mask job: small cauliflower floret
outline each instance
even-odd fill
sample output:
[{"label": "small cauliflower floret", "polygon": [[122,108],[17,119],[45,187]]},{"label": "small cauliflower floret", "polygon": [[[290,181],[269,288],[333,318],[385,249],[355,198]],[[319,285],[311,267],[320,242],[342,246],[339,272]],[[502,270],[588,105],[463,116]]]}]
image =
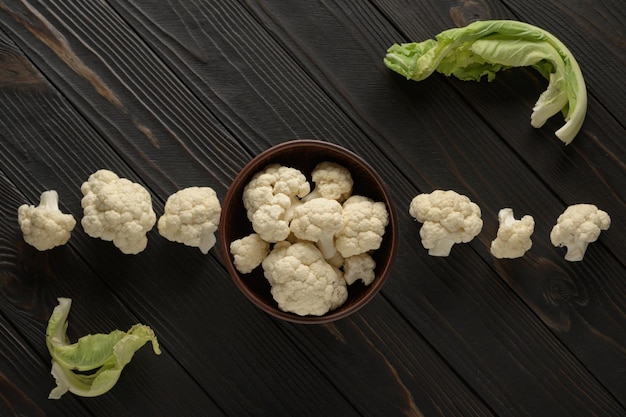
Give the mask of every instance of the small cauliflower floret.
[{"label": "small cauliflower floret", "polygon": [[344,221],[344,226],[342,230],[336,234],[335,244],[337,249],[344,258],[346,258],[373,250],[379,249],[387,225],[389,221],[389,216],[384,202],[377,202],[367,197],[357,195],[353,195],[346,200],[343,204],[342,216]]},{"label": "small cauliflower floret", "polygon": [[535,223],[533,217],[529,215],[525,215],[519,220],[515,219],[512,208],[503,208],[498,212],[499,226],[497,236],[491,243],[490,252],[497,258],[508,258],[510,259],[522,257],[532,246],[531,236],[534,230]]},{"label": "small cauliflower floret", "polygon": [[281,310],[294,313],[302,316],[309,315],[320,316],[342,305],[347,299],[347,288],[345,280],[340,271],[327,263],[318,248],[312,242],[300,242],[292,244],[286,241],[282,241],[275,244],[273,249],[262,263],[264,274],[271,286],[271,294]]},{"label": "small cauliflower floret", "polygon": [[421,243],[431,256],[449,256],[453,244],[470,242],[481,231],[483,224],[480,207],[471,201],[468,197],[451,190],[436,190],[429,194],[420,194],[414,197],[410,204],[409,212],[415,219],[423,224],[420,230]]},{"label": "small cauliflower floret", "polygon": [[53,190],[42,192],[40,199],[40,204],[37,206],[24,204],[18,208],[18,222],[26,242],[41,251],[49,250],[57,246],[64,245],[71,238],[71,232],[77,223],[71,214],[65,214],[61,212],[58,206],[58,193]]},{"label": "small cauliflower floret", "polygon": [[349,286],[360,279],[366,287],[369,285],[375,280],[375,272],[376,262],[368,253],[362,253],[364,254],[355,255],[345,259],[343,267],[344,271],[344,278]]},{"label": "small cauliflower floret", "polygon": [[283,166],[279,164],[271,164],[255,174],[244,189],[242,199],[248,218],[252,223],[253,229],[265,240],[272,243],[286,239],[289,233],[289,222],[296,207],[301,204],[300,198],[304,196],[310,192],[310,185],[302,172],[294,168]]},{"label": "small cauliflower floret", "polygon": [[156,216],[153,210],[150,194],[144,187],[125,178],[121,178],[111,171],[103,169],[92,174],[87,181],[82,184],[81,189],[84,196],[81,201],[84,213],[81,223],[86,233],[92,237],[110,241],[125,254],[138,254],[147,247],[147,233],[156,224]]},{"label": "small cauliflower floret", "polygon": [[299,203],[299,199],[310,193],[310,185],[303,173],[297,169],[276,164],[270,164],[260,171],[256,173],[245,187],[243,191],[243,204],[246,209],[248,218],[251,222],[254,212],[264,205],[275,204],[273,201],[276,195],[283,194],[290,198],[291,202],[296,204]]},{"label": "small cauliflower floret", "polygon": [[211,187],[190,187],[181,190],[169,196],[164,207],[164,213],[159,219],[157,224],[159,233],[168,240],[199,248],[203,254],[207,254],[216,242],[215,232],[219,224],[221,208],[216,192]]},{"label": "small cauliflower floret", "polygon": [[230,243],[230,251],[233,256],[235,268],[241,273],[245,274],[249,273],[261,264],[270,252],[270,244],[264,240],[257,233],[253,233]]},{"label": "small cauliflower floret", "polygon": [[353,181],[350,171],[346,168],[334,162],[325,161],[318,164],[311,173],[312,180],[315,184],[314,190],[303,198],[304,202],[312,199],[320,197],[339,201],[341,203],[345,201],[352,193]]},{"label": "small cauliflower floret", "polygon": [[290,233],[290,225],[286,218],[286,214],[291,206],[290,198],[283,194],[278,194],[273,197],[270,203],[262,205],[253,213],[251,223],[255,232],[259,234],[262,239],[272,243],[287,239]]},{"label": "small cauliflower floret", "polygon": [[598,239],[602,230],[606,230],[610,227],[611,220],[609,214],[592,204],[577,204],[569,206],[558,218],[556,224],[552,230],[550,236],[551,241],[554,246],[563,247],[564,245],[567,249],[564,259],[568,261],[582,261],[589,243],[594,242]]},{"label": "small cauliflower floret", "polygon": [[300,239],[316,242],[318,247],[326,259],[332,258],[336,253],[336,249],[334,243],[334,237],[343,227],[344,223],[342,215],[342,206],[338,201],[325,198],[316,198],[296,207],[290,226],[291,230],[296,237]]}]

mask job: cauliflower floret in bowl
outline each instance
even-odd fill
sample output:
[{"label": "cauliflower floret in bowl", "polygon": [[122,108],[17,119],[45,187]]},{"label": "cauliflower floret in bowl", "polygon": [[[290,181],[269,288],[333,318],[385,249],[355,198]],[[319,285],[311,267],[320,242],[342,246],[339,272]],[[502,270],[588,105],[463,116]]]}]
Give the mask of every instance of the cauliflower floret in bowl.
[{"label": "cauliflower floret in bowl", "polygon": [[[388,278],[395,258],[397,243],[397,222],[394,205],[381,178],[371,166],[355,153],[332,143],[316,140],[296,140],[279,144],[255,156],[236,176],[222,203],[222,215],[218,229],[220,250],[225,264],[236,285],[251,302],[264,311],[277,318],[296,323],[326,323],[345,317],[360,309],[378,293]],[[299,254],[317,254],[307,270],[324,271],[316,286],[305,287],[295,279],[287,283],[276,282],[276,276],[267,271],[274,263],[285,269],[284,261],[276,263],[277,252],[265,258],[265,268],[256,259],[241,259],[241,250],[231,251],[231,244],[259,232],[253,229],[249,211],[253,204],[249,201],[244,205],[244,190],[256,174],[270,167],[270,172],[276,172],[277,165],[296,170],[305,175],[310,189],[321,193],[308,198],[301,191],[307,189],[307,185],[297,181],[297,193],[286,191],[269,193],[269,184],[258,192],[272,208],[272,202],[280,202],[284,210],[277,219],[292,224],[291,233],[283,240],[270,243],[272,249],[294,246]],[[337,241],[330,238],[344,221],[333,214],[350,195],[361,196],[386,207],[387,215],[377,232],[382,239],[368,251],[372,261],[367,263],[374,271],[354,269],[357,273],[348,285],[335,258],[343,260],[339,253],[328,259],[324,257],[333,255],[331,244]],[[311,179],[316,168],[325,170],[324,175]],[[323,294],[319,299],[308,300],[316,294]],[[317,198],[337,200],[332,202],[321,200],[313,203]],[[284,197],[276,198],[281,193],[289,197],[289,204]],[[303,270],[307,260],[298,260]],[[327,279],[336,275],[329,271],[335,271],[339,279]],[[265,253],[268,248],[254,245]],[[334,193],[326,193],[325,186],[329,187]],[[240,272],[242,263],[246,267]],[[289,260],[295,262],[292,256]]]}]

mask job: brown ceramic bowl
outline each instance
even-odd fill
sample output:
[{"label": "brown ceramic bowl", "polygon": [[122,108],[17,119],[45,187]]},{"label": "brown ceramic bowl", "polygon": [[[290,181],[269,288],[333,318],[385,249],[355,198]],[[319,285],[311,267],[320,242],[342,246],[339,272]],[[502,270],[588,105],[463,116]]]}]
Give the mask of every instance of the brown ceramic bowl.
[{"label": "brown ceramic bowl", "polygon": [[[382,180],[373,168],[355,153],[332,143],[315,140],[296,140],[279,144],[261,153],[251,160],[237,175],[223,200],[221,220],[218,231],[220,248],[228,271],[237,286],[252,303],[271,315],[284,320],[299,323],[323,323],[333,321],[347,316],[361,308],[375,296],[387,280],[395,257],[397,242],[397,219],[391,199]],[[241,274],[235,268],[229,248],[231,242],[253,232],[242,201],[242,191],[253,175],[271,163],[277,163],[299,169],[310,179],[310,173],[317,164],[324,161],[336,162],[349,169],[354,179],[353,194],[362,195],[385,203],[389,214],[389,222],[380,248],[372,254],[376,262],[376,278],[372,284],[365,286],[358,281],[348,287],[348,299],[342,306],[321,316],[301,316],[280,310],[272,297],[269,284],[263,274],[261,265],[249,274]],[[311,182],[312,190],[315,185]]]}]

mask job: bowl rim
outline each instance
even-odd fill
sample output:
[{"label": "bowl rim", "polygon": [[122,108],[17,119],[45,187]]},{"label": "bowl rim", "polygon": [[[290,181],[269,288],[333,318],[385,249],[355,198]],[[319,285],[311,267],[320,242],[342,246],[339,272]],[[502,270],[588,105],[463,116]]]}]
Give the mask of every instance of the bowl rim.
[{"label": "bowl rim", "polygon": [[230,243],[227,239],[225,222],[227,217],[222,214],[218,229],[220,249],[224,258],[223,262],[231,278],[237,287],[251,303],[271,316],[293,323],[304,324],[322,324],[338,320],[349,316],[363,307],[376,296],[388,279],[396,257],[398,239],[396,210],[386,184],[374,168],[363,158],[351,150],[334,143],[317,139],[293,139],[272,146],[264,150],[245,163],[233,180],[227,191],[222,203],[222,213],[229,212],[235,198],[242,198],[236,195],[236,185],[255,173],[247,169],[249,166],[258,165],[262,170],[263,160],[267,160],[265,164],[269,164],[272,157],[287,149],[314,147],[321,149],[326,149],[341,154],[346,154],[360,165],[364,167],[368,174],[372,176],[383,197],[389,217],[384,239],[391,239],[389,254],[380,272],[367,291],[357,303],[344,307],[340,307],[321,316],[302,316],[292,313],[283,311],[276,307],[270,306],[244,283],[240,273],[236,270],[230,250]]}]

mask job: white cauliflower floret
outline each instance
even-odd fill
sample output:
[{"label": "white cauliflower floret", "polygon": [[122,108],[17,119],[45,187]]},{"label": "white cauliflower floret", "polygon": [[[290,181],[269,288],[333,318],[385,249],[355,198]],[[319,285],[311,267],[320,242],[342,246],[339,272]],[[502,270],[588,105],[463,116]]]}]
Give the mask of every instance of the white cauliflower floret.
[{"label": "white cauliflower floret", "polygon": [[221,208],[216,192],[211,187],[190,187],[181,190],[169,196],[164,207],[164,213],[159,219],[157,224],[159,233],[168,240],[199,248],[203,254],[207,254],[216,242],[215,232],[219,224]]},{"label": "white cauliflower floret", "polygon": [[336,234],[335,244],[337,249],[344,258],[375,250],[379,248],[387,225],[389,221],[389,216],[384,202],[377,202],[367,197],[355,195],[348,198],[343,204],[342,216],[344,221],[344,226],[342,230]]},{"label": "white cauliflower floret", "polygon": [[535,223],[532,216],[528,215],[523,216],[520,220],[515,219],[512,208],[503,208],[498,212],[499,226],[497,236],[491,243],[490,252],[497,258],[507,258],[511,259],[521,257],[531,248],[532,244],[531,236],[534,230]]},{"label": "white cauliflower floret", "polygon": [[38,206],[23,204],[18,209],[18,222],[26,242],[41,251],[47,250],[65,244],[70,239],[72,231],[76,224],[74,217],[70,214],[65,214],[61,212],[58,206],[58,193],[53,190],[42,192],[40,199],[40,203]]},{"label": "white cauliflower floret", "polygon": [[320,316],[342,305],[347,299],[347,288],[346,283],[340,271],[327,263],[318,248],[312,242],[300,242],[292,244],[284,240],[275,244],[274,248],[262,263],[264,274],[271,286],[271,294],[281,310],[294,313],[302,316],[309,315]]},{"label": "white cauliflower floret", "polygon": [[360,279],[366,287],[369,285],[375,280],[375,272],[376,262],[368,253],[362,253],[364,254],[355,255],[345,259],[343,267],[344,277],[348,285],[352,285],[355,282]]},{"label": "white cauliflower floret", "polygon": [[286,214],[291,206],[290,198],[283,194],[278,194],[272,198],[271,203],[260,206],[252,215],[252,226],[255,232],[257,233],[265,240],[272,243],[287,239],[290,233],[290,225],[288,220],[286,220]]},{"label": "white cauliflower floret", "polygon": [[353,181],[352,175],[348,169],[334,162],[325,161],[318,164],[311,173],[312,180],[315,184],[313,191],[304,197],[305,201],[320,197],[339,201],[341,203],[345,201],[352,193]]},{"label": "white cauliflower floret", "polygon": [[304,174],[297,169],[276,164],[270,164],[262,170],[256,173],[244,188],[243,195],[243,202],[247,212],[248,219],[252,222],[252,216],[257,209],[263,205],[272,204],[275,196],[279,194],[285,195],[291,199],[291,201],[297,203],[299,199],[310,193],[310,186]]},{"label": "white cauliflower floret", "polygon": [[582,261],[589,243],[594,242],[598,239],[602,230],[606,230],[610,227],[611,220],[609,214],[592,204],[576,204],[570,206],[558,217],[557,222],[551,231],[550,238],[553,245],[560,247],[565,246],[567,249],[564,259],[568,261]]},{"label": "white cauliflower floret", "polygon": [[286,239],[289,233],[289,224],[293,211],[297,205],[301,204],[300,198],[310,193],[310,185],[302,172],[294,168],[283,166],[279,164],[271,164],[255,174],[244,189],[242,199],[249,219],[256,233],[269,242],[276,242]]},{"label": "white cauliflower floret", "polygon": [[236,268],[240,273],[249,273],[261,264],[270,252],[270,244],[264,240],[258,235],[258,234],[254,233],[231,242],[230,247],[230,251],[233,256],[233,261]]},{"label": "white cauliflower floret", "polygon": [[420,230],[421,243],[431,256],[448,256],[454,244],[459,243],[466,243],[472,240],[481,231],[483,224],[480,207],[471,201],[468,197],[451,190],[436,190],[429,194],[420,194],[414,197],[410,204],[409,212],[415,219],[423,224]]},{"label": "white cauliflower floret", "polygon": [[318,247],[326,259],[332,258],[336,253],[336,249],[334,243],[334,236],[343,228],[344,224],[342,213],[343,209],[341,204],[338,201],[325,198],[316,198],[300,205],[294,210],[294,214],[290,225],[290,229],[297,238],[314,242],[316,242]]},{"label": "white cauliflower floret", "polygon": [[92,237],[110,241],[125,254],[136,254],[144,250],[147,245],[147,233],[156,224],[156,216],[153,210],[150,194],[144,187],[125,178],[121,178],[109,170],[103,169],[92,174],[87,181],[82,184],[81,189],[84,196],[81,201],[84,213],[81,223],[86,233]]}]

